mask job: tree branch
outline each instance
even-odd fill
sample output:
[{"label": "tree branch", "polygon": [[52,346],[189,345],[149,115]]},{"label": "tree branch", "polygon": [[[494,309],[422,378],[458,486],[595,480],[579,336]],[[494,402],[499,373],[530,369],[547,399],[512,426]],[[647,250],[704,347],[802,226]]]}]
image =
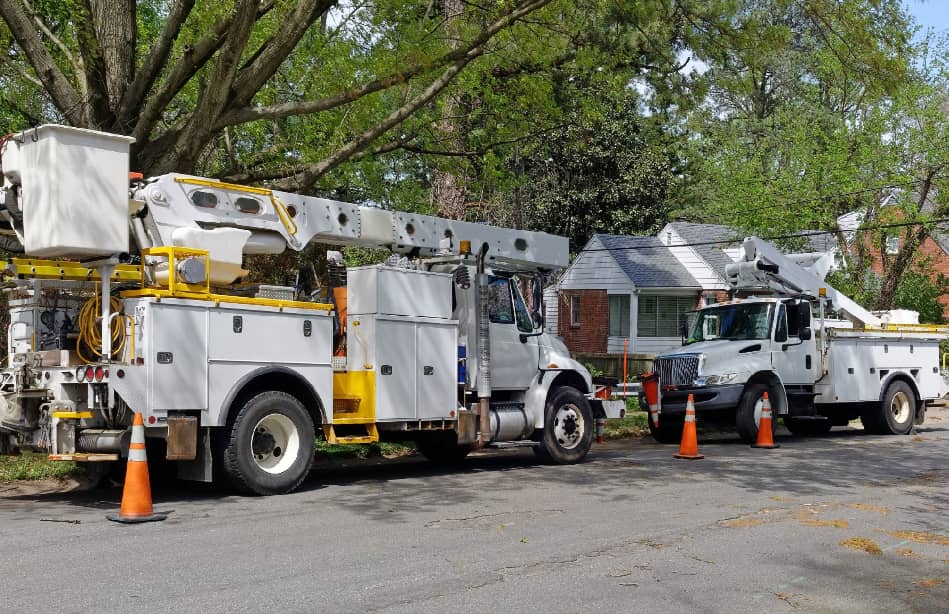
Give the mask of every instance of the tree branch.
[{"label": "tree branch", "polygon": [[375,139],[402,122],[439,93],[471,62],[485,53],[485,44],[498,33],[508,27],[522,17],[547,4],[551,0],[529,0],[518,5],[511,11],[483,30],[475,42],[462,51],[461,55],[444,70],[440,76],[415,97],[391,113],[377,125],[362,132],[322,161],[304,167],[288,178],[276,184],[277,189],[301,189],[310,186],[319,177],[368,147]]},{"label": "tree branch", "polygon": [[282,20],[286,27],[280,28],[266,41],[249,61],[241,69],[234,83],[234,105],[239,106],[246,105],[256,93],[272,76],[295,47],[314,21],[338,2],[337,0],[299,0],[290,14]]},{"label": "tree branch", "polygon": [[18,0],[3,0],[0,4],[0,13],[18,44],[22,48],[35,72],[56,106],[73,125],[84,126],[85,110],[82,99],[51,57]]},{"label": "tree branch", "polygon": [[178,136],[173,145],[164,152],[160,158],[160,166],[171,168],[183,167],[188,168],[193,166],[200,152],[210,140],[216,120],[230,98],[232,86],[238,70],[238,63],[252,32],[257,16],[257,0],[239,0],[235,5],[232,24],[208,81],[211,85],[203,88],[198,98],[195,108],[184,123],[184,128],[178,131]]},{"label": "tree branch", "polygon": [[453,63],[464,58],[474,49],[478,49],[496,35],[500,30],[510,26],[518,18],[514,18],[498,29],[498,24],[512,15],[526,14],[550,2],[547,0],[533,0],[520,5],[534,7],[523,13],[521,8],[515,8],[514,11],[483,30],[479,35],[466,46],[449,52],[431,62],[413,64],[400,71],[372,80],[361,85],[318,100],[303,101],[266,106],[248,107],[233,110],[223,114],[217,128],[264,119],[278,119],[296,115],[310,114],[325,111],[347,104],[371,94],[404,83],[421,74]]},{"label": "tree branch", "polygon": [[152,87],[166,63],[174,43],[180,33],[181,28],[194,6],[195,0],[177,0],[172,8],[160,34],[158,41],[152,46],[147,57],[120,102],[117,112],[117,125],[122,130],[126,129],[127,125],[134,110]]},{"label": "tree branch", "polygon": [[[132,134],[138,143],[145,143],[163,111],[169,103],[224,43],[234,20],[234,12],[215,25],[208,35],[192,46],[186,47],[182,57],[154,95],[150,98],[139,116]],[[258,8],[256,20],[259,19],[273,8],[276,0],[269,0]],[[149,149],[155,149],[149,144]],[[157,153],[150,157],[157,157]]]},{"label": "tree branch", "polygon": [[57,46],[73,67],[76,74],[80,75],[84,73],[84,68],[81,59],[74,56],[71,51],[46,25],[43,21],[36,13],[33,3],[29,0],[24,0],[24,4],[28,12],[33,18],[34,22],[41,32]]}]

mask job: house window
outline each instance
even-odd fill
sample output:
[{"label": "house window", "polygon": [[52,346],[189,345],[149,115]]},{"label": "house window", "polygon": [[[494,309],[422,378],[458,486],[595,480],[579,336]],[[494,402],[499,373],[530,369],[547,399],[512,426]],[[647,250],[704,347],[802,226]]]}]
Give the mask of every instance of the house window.
[{"label": "house window", "polygon": [[640,295],[638,301],[637,336],[642,337],[680,337],[680,328],[679,323],[685,319],[687,313],[694,310],[696,300],[694,296],[674,296]]},{"label": "house window", "polygon": [[620,295],[610,295],[608,298],[609,304],[608,319],[608,335],[614,337],[628,337],[630,332],[630,295],[626,294]]},{"label": "house window", "polygon": [[900,236],[890,236],[886,238],[885,249],[887,255],[893,255],[898,254],[900,246]]},{"label": "house window", "polygon": [[570,296],[570,325],[573,327],[579,327],[581,322],[580,317],[580,296]]}]

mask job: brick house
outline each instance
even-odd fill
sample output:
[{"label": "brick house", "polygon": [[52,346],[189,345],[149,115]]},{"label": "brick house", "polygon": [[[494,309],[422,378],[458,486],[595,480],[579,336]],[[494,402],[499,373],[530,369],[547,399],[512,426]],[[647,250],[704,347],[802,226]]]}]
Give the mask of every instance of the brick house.
[{"label": "brick house", "polygon": [[[941,274],[949,280],[949,227],[942,223],[927,237],[917,249],[914,262],[924,262],[927,274],[935,282]],[[892,233],[887,236],[883,246],[870,246],[871,268],[878,278],[882,279],[886,264],[885,260],[896,255],[901,247],[903,228],[892,228]],[[857,240],[857,230],[863,222],[863,211],[855,211],[839,218],[838,225],[849,235],[848,240],[852,250],[852,242]],[[949,294],[944,294],[938,298],[943,307],[943,317],[949,322]],[[890,207],[895,197],[891,195],[882,201],[881,207]],[[930,211],[936,206],[929,198],[922,209]]]},{"label": "brick house", "polygon": [[686,312],[696,309],[702,286],[659,238],[596,234],[587,244],[563,276],[559,285],[558,316],[558,332],[573,353],[616,354],[622,352],[624,339],[629,341],[629,352],[652,354],[680,345],[679,320]]}]

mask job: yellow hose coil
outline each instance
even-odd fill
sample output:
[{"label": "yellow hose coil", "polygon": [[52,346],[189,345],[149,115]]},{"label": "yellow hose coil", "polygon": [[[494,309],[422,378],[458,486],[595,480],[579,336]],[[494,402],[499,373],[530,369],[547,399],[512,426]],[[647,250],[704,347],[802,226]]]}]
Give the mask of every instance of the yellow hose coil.
[{"label": "yellow hose coil", "polygon": [[[102,343],[101,332],[101,327],[99,323],[100,310],[99,292],[89,299],[80,308],[78,318],[79,340],[76,348],[79,358],[85,363],[92,363],[101,358],[101,347]],[[113,355],[122,352],[126,339],[126,329],[124,319],[129,316],[124,315],[114,319],[111,324],[112,347]],[[122,306],[116,298],[110,296],[110,313],[118,313]],[[83,353],[83,344],[92,354],[92,360]]]}]

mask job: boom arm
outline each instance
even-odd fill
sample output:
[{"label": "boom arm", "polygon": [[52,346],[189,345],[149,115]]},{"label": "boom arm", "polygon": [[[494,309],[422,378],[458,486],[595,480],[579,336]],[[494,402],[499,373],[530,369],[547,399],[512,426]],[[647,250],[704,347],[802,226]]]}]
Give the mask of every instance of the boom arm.
[{"label": "boom arm", "polygon": [[768,288],[783,295],[804,294],[818,296],[820,288],[824,288],[832,309],[843,312],[849,319],[866,327],[880,327],[882,320],[826,283],[823,278],[827,271],[829,254],[819,255],[815,254],[785,255],[768,242],[756,237],[748,237],[743,241],[741,260],[725,267],[728,284],[737,289]]},{"label": "boom arm", "polygon": [[478,253],[485,242],[489,245],[488,259],[498,264],[529,270],[564,268],[568,264],[569,248],[566,238],[545,233],[510,229],[413,213],[400,212],[266,189],[224,183],[216,180],[178,174],[168,174],[144,182],[134,193],[134,198],[145,205],[144,213],[132,218],[133,232],[141,247],[176,244],[173,234],[183,228],[199,229],[240,228],[251,232],[243,249],[244,253],[280,253],[287,247],[299,251],[311,242],[389,249],[393,252],[422,256],[434,255],[447,246],[456,248],[460,240],[470,240],[472,253]]}]

